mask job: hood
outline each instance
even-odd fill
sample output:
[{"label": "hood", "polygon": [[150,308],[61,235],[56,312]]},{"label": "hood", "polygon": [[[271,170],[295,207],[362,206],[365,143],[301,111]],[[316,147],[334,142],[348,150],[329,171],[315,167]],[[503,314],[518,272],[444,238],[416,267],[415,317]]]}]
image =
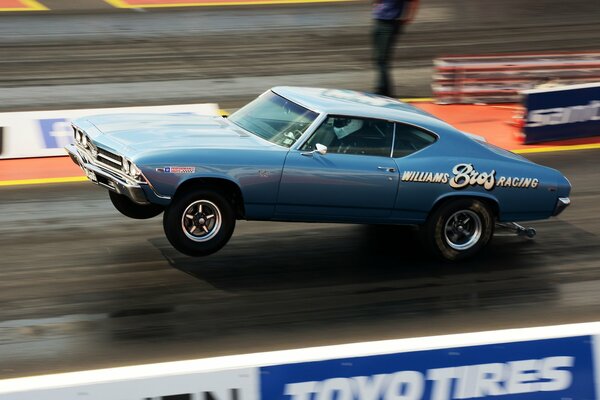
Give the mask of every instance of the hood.
[{"label": "hood", "polygon": [[[132,156],[144,151],[161,150],[172,148],[234,148],[247,149],[277,147],[277,146],[246,132],[224,118],[217,116],[202,116],[191,114],[113,114],[85,117],[74,121],[73,124],[83,129],[97,145],[110,149],[118,153]],[[91,125],[94,129],[89,129]]]}]

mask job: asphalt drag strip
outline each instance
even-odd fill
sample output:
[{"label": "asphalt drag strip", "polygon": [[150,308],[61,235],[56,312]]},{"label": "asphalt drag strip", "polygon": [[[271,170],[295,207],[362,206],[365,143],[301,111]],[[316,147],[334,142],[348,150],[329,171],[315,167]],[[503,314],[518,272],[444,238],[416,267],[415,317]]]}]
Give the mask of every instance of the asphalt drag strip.
[{"label": "asphalt drag strip", "polygon": [[164,237],[160,218],[143,221],[127,219],[113,210],[105,191],[87,183],[0,187],[0,355],[0,378],[319,345],[506,328],[590,321],[597,319],[600,308],[600,200],[598,150],[529,154],[531,160],[560,169],[573,183],[572,206],[557,218],[529,223],[539,231],[535,239],[497,236],[484,254],[464,263],[441,263],[425,255],[411,229],[329,224],[299,224],[240,221],[231,242],[221,251],[207,258],[191,259],[173,250]]}]

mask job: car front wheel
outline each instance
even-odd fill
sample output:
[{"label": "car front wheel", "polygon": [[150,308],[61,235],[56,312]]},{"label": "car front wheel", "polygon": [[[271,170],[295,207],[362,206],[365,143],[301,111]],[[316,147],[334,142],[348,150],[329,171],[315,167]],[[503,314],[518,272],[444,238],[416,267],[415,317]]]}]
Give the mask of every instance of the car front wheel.
[{"label": "car front wheel", "polygon": [[135,203],[126,196],[110,191],[109,192],[109,197],[114,207],[122,214],[130,218],[137,219],[147,219],[152,218],[160,214],[164,209],[162,206],[154,204],[139,204]]},{"label": "car front wheel", "polygon": [[191,256],[204,256],[215,252],[222,248],[229,240],[235,228],[235,216],[232,206],[220,192],[209,190],[199,190],[186,193],[175,198],[172,203],[165,211],[163,219],[163,226],[167,239],[178,251]]},{"label": "car front wheel", "polygon": [[480,200],[465,198],[447,201],[432,213],[423,227],[422,235],[426,246],[436,255],[442,258],[453,261],[470,257],[487,245],[493,236],[494,224],[494,215],[488,206]]}]

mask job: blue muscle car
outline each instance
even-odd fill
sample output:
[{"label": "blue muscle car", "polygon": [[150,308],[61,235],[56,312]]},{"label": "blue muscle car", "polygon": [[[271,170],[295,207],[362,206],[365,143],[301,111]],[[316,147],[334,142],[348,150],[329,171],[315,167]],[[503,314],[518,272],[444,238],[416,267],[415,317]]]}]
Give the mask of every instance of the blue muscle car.
[{"label": "blue muscle car", "polygon": [[426,245],[436,255],[452,260],[464,258],[477,252],[491,240],[496,223],[511,223],[516,231],[533,236],[535,232],[522,227],[513,221],[543,219],[557,215],[569,204],[570,182],[558,171],[535,164],[522,157],[484,142],[481,138],[463,133],[428,113],[393,99],[355,91],[275,86],[227,118],[213,116],[128,114],[95,116],[73,121],[75,144],[66,147],[73,161],[82,167],[91,181],[108,189],[111,201],[120,212],[131,218],[150,218],[164,212],[163,224],[166,237],[177,250],[192,256],[207,255],[220,249],[231,237],[237,219],[257,220],[419,225]]}]

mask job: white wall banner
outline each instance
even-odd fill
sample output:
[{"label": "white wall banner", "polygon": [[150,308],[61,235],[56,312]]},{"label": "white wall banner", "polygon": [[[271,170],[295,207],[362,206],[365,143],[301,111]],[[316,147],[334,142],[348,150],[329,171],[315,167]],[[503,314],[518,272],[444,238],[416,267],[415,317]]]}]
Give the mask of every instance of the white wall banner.
[{"label": "white wall banner", "polygon": [[[170,368],[179,369],[178,362],[161,364],[72,373],[4,381],[0,393],[1,400],[157,400],[258,400],[258,368],[248,368],[219,371],[206,371],[173,373]],[[194,370],[192,362],[190,370]]]},{"label": "white wall banner", "polygon": [[0,113],[0,159],[55,156],[67,155],[62,147],[72,142],[73,134],[70,124],[70,120],[88,115],[146,113],[218,115],[218,106],[214,104],[189,104],[187,105],[178,105],[116,108],[46,111],[40,111],[5,113]]}]

